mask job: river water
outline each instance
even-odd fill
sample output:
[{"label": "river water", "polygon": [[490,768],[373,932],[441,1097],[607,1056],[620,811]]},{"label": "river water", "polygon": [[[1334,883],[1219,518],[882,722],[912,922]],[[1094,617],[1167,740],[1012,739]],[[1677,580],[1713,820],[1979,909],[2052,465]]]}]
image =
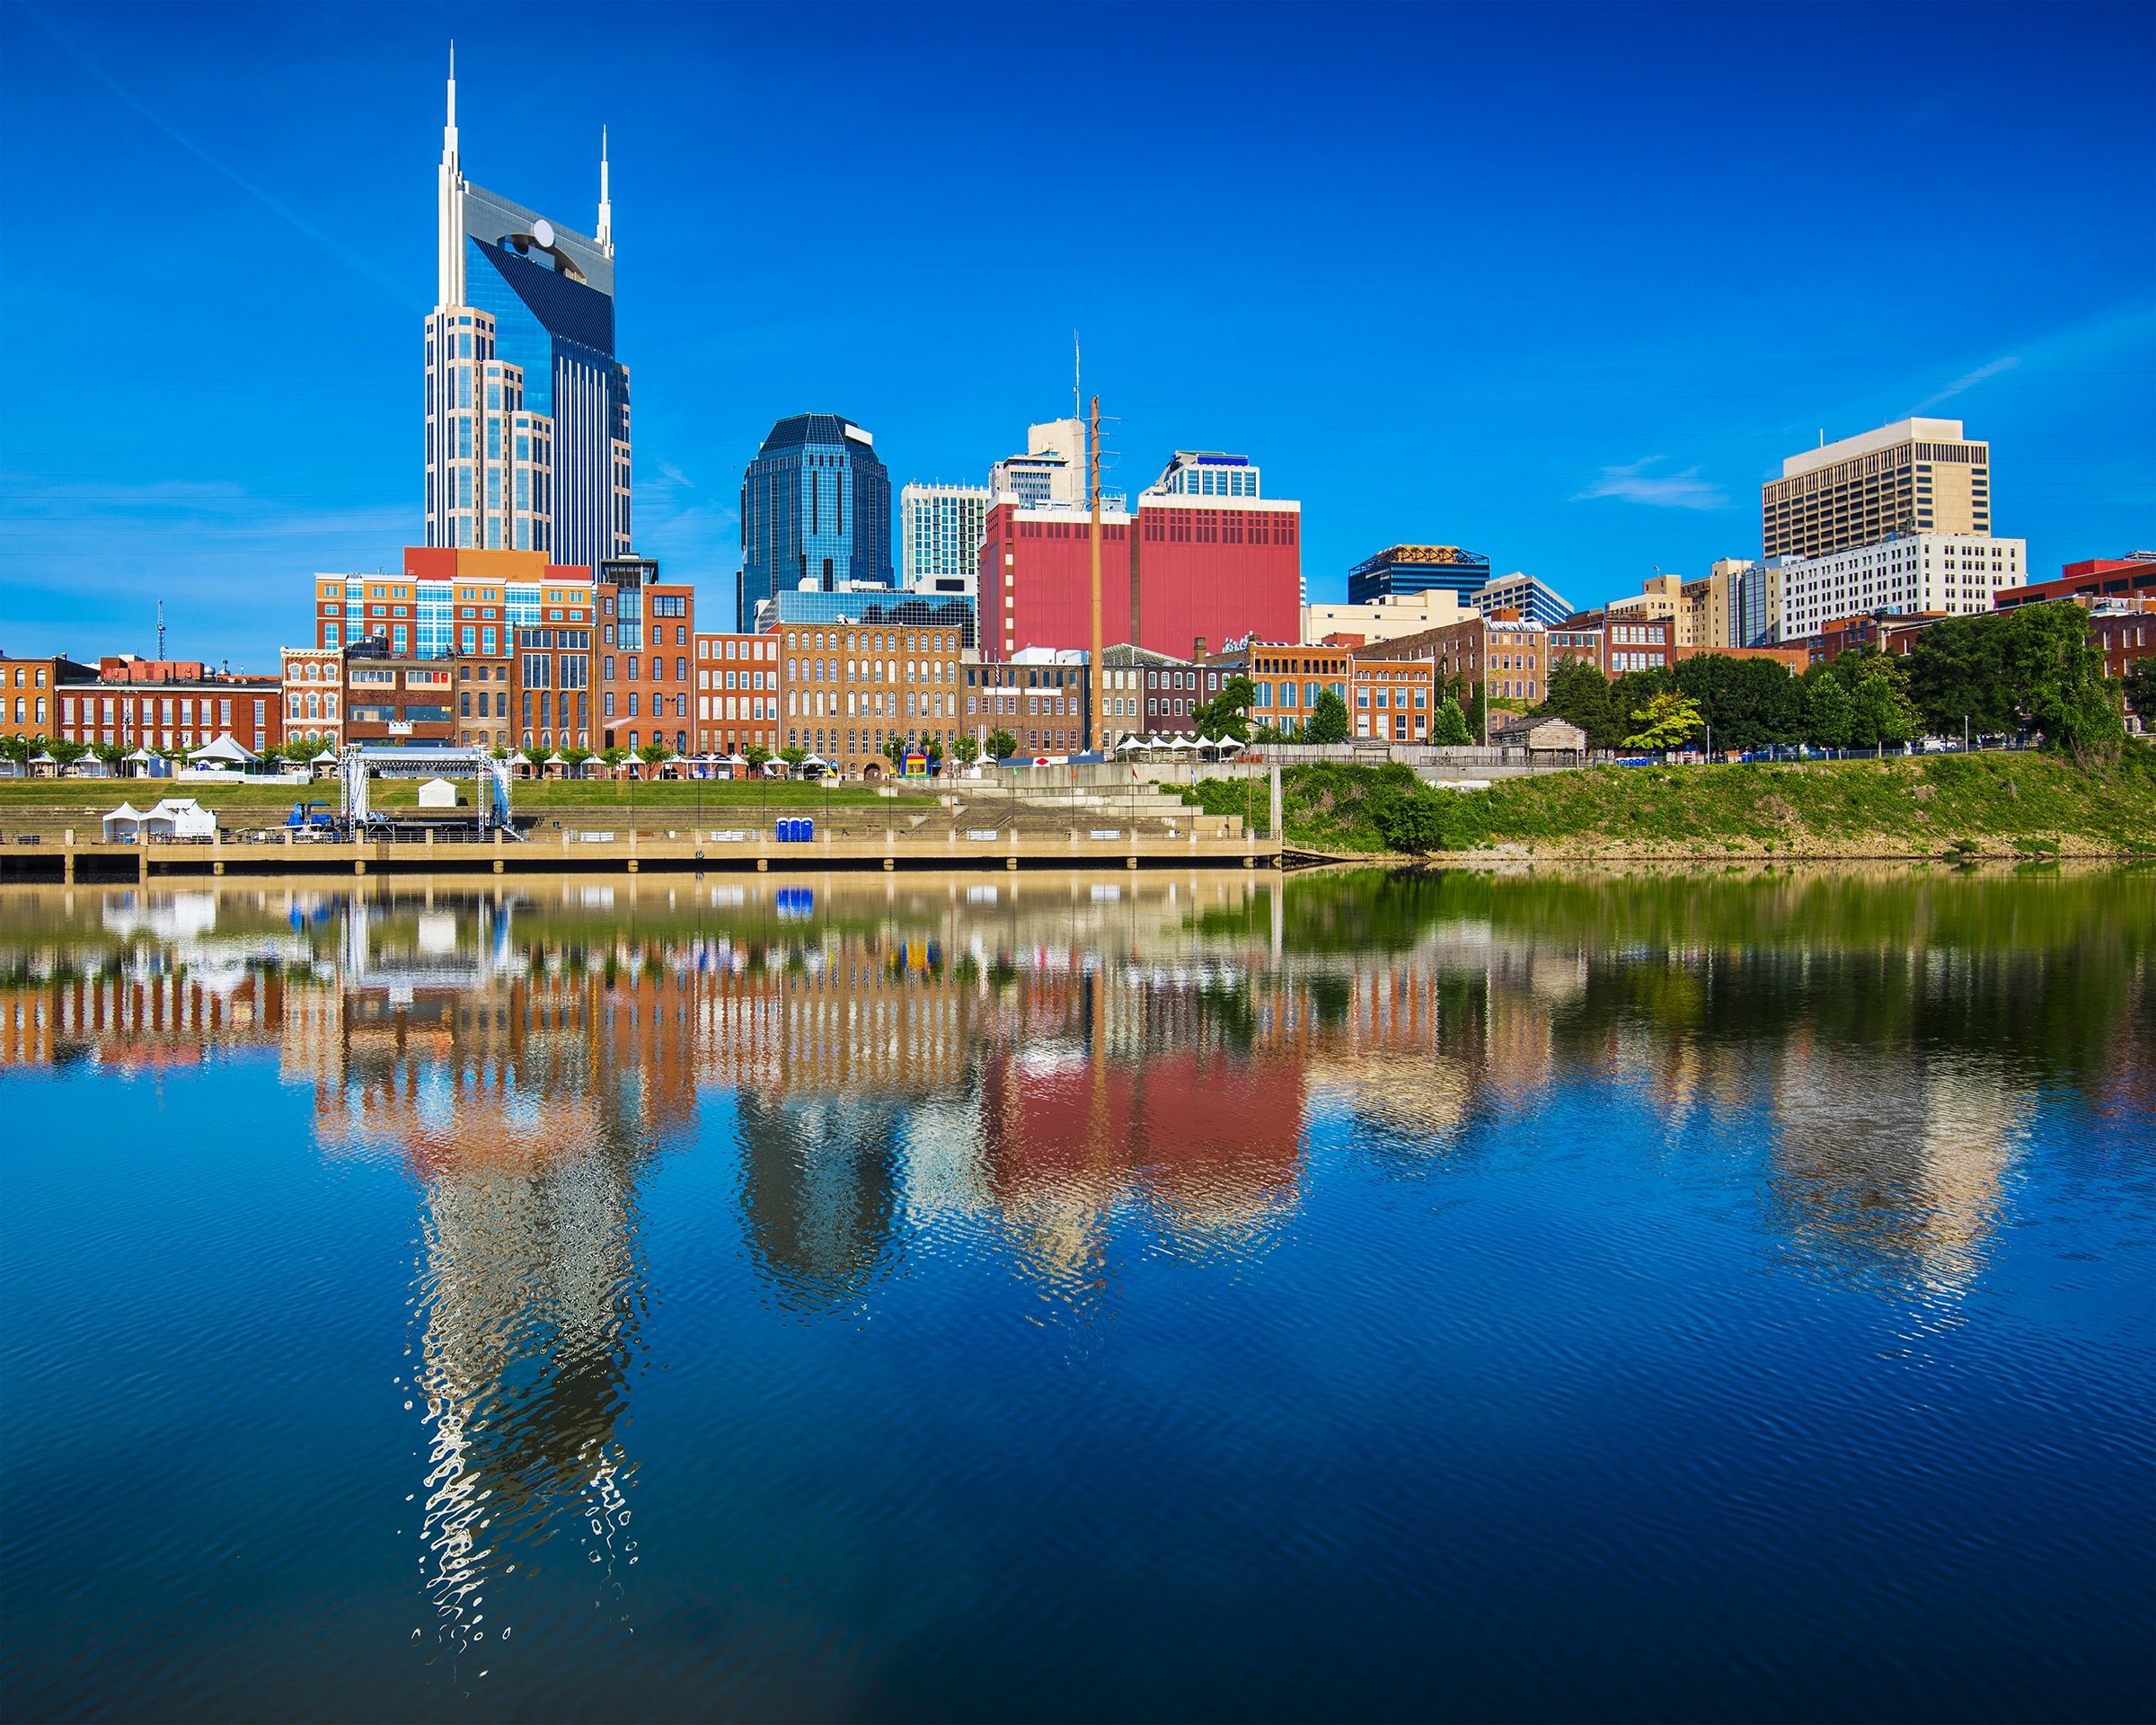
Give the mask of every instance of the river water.
[{"label": "river water", "polygon": [[0,1702],[10,1718],[2092,1720],[2150,1714],[2156,1540],[2154,875],[1915,870],[1644,875],[1029,876],[595,882],[0,894],[0,1164],[5,1174]]}]

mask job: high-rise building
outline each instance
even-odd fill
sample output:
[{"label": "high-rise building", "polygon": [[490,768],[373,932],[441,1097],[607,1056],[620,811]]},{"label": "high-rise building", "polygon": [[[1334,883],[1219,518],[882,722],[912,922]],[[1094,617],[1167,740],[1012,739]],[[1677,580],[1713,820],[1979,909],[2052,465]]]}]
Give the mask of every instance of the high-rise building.
[{"label": "high-rise building", "polygon": [[1604,608],[1609,618],[1637,621],[1653,618],[1675,619],[1682,608],[1684,578],[1680,575],[1657,573],[1643,581],[1641,593],[1610,601]]},{"label": "high-rise building", "polygon": [[1780,639],[1782,588],[1779,566],[1771,569],[1762,561],[1730,559],[1716,562],[1714,570],[1726,576],[1728,585],[1730,645],[1747,649],[1772,645]]},{"label": "high-rise building", "polygon": [[1245,456],[1221,452],[1178,450],[1150,490],[1148,495],[1256,498],[1260,495],[1260,470]]},{"label": "high-rise building", "polygon": [[1509,609],[1523,617],[1552,626],[1574,613],[1572,602],[1540,579],[1515,571],[1511,575],[1492,579],[1472,597],[1472,606],[1487,616],[1500,609]]},{"label": "high-rise building", "polygon": [[990,487],[993,501],[1009,501],[1025,508],[1057,507],[1089,509],[1087,436],[1084,420],[1076,417],[1029,426],[1027,453],[1005,458],[992,467]]},{"label": "high-rise building", "polygon": [[426,536],[429,546],[540,551],[554,562],[588,566],[629,552],[631,451],[629,374],[614,357],[614,252],[604,138],[596,234],[586,237],[465,180],[460,164],[452,65],[437,201],[437,300],[426,323]]},{"label": "high-rise building", "polygon": [[2028,571],[2026,541],[1976,534],[1921,533],[1850,546],[1820,556],[1770,558],[1766,565],[1780,583],[1780,641],[1817,636],[1828,624],[1848,618],[1882,614],[1966,615],[1993,610],[1994,594],[2023,585]]},{"label": "high-rise building", "polygon": [[875,453],[872,435],[842,415],[802,413],[779,420],[746,471],[741,491],[740,526],[743,555],[738,604],[738,626],[743,633],[755,631],[758,606],[783,588],[837,592],[850,584],[892,587],[890,493],[887,469]]},{"label": "high-rise building", "polygon": [[1436,588],[1450,589],[1466,604],[1492,579],[1489,557],[1450,545],[1401,544],[1381,551],[1355,567],[1348,574],[1348,601],[1357,606],[1383,598]]},{"label": "high-rise building", "polygon": [[1781,477],[1762,487],[1763,555],[1818,558],[1899,535],[1926,533],[1988,535],[1992,529],[1989,488],[1989,445],[1966,439],[1961,420],[1913,418],[1786,458]]},{"label": "high-rise building", "polygon": [[902,489],[900,500],[900,562],[902,584],[911,591],[973,595],[977,582],[978,555],[992,492],[980,487],[910,482]]}]

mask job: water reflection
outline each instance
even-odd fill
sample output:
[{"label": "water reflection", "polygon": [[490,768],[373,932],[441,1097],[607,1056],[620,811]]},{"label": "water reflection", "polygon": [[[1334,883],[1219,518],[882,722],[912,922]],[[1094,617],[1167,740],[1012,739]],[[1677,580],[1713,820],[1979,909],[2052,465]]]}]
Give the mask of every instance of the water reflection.
[{"label": "water reflection", "polygon": [[782,904],[780,886],[640,885],[481,893],[367,883],[355,891],[17,892],[0,899],[0,1068],[93,1063],[127,1078],[214,1059],[261,1057],[311,1092],[314,1137],[326,1156],[395,1158],[420,1194],[408,1400],[423,1432],[423,1595],[462,1644],[486,1637],[496,1580],[570,1555],[615,1581],[638,1558],[626,1417],[657,1296],[643,1257],[641,1184],[672,1154],[734,1156],[741,1239],[765,1299],[803,1324],[854,1321],[889,1278],[938,1273],[915,1243],[950,1217],[981,1223],[1055,1308],[1108,1322],[1118,1255],[1149,1251],[1231,1267],[1273,1248],[1311,1195],[1318,1136],[1391,1179],[1515,1154],[1554,1110],[1644,1110],[1671,1154],[1727,1159],[1790,1260],[1922,1301],[1968,1284],[2002,1219],[2019,1148],[2046,1089],[2075,1089],[2099,1112],[2149,1109],[2151,880],[2141,873],[1999,877],[1902,869],[1856,874],[1627,878],[1372,874],[1268,886],[1239,879],[829,884]]}]

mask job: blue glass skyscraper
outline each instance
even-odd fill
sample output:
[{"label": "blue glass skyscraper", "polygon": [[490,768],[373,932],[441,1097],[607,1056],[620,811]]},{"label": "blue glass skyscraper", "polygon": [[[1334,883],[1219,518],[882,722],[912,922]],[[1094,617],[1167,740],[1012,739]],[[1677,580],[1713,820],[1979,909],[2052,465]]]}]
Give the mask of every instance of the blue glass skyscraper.
[{"label": "blue glass skyscraper", "polygon": [[740,511],[742,546],[738,626],[745,632],[754,630],[758,605],[781,589],[808,587],[821,592],[841,592],[849,583],[888,588],[894,585],[889,485],[887,469],[875,453],[871,435],[841,415],[804,413],[777,422],[744,474]]},{"label": "blue glass skyscraper", "polygon": [[1363,562],[1348,571],[1348,603],[1357,606],[1435,589],[1451,589],[1464,602],[1490,580],[1490,565],[1488,557],[1451,545],[1406,544],[1391,546]]}]

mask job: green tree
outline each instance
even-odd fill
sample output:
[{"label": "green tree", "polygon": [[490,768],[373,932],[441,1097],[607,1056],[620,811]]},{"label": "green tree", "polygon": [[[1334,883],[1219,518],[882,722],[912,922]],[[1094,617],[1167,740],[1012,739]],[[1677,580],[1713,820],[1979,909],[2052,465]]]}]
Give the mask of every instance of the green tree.
[{"label": "green tree", "polygon": [[779,749],[779,758],[783,761],[791,772],[797,769],[807,756],[807,750],[797,745],[788,745]]},{"label": "green tree", "polygon": [[895,733],[886,738],[880,751],[896,769],[902,765],[906,748],[905,741]]},{"label": "green tree", "polygon": [[2116,692],[2105,682],[2101,651],[2089,641],[2087,613],[2071,601],[2056,601],[1964,618],[1941,619],[1921,632],[1909,659],[1909,689],[1927,725],[1942,735],[1958,731],[1966,717],[1973,731],[1996,735],[2031,729],[2042,731],[2047,747],[2082,757],[2107,756],[2119,747],[2124,734]]},{"label": "green tree", "polygon": [[654,742],[641,746],[633,751],[636,757],[647,767],[654,767],[671,756],[673,751],[668,746],[661,742]]},{"label": "green tree", "polygon": [[1448,694],[1441,697],[1433,716],[1430,740],[1433,745],[1443,747],[1469,745],[1474,740],[1469,730],[1465,716],[1457,700]]},{"label": "green tree", "polygon": [[1312,708],[1303,739],[1312,744],[1337,744],[1346,742],[1349,736],[1349,718],[1345,701],[1330,687],[1322,688]]},{"label": "green tree", "polygon": [[580,777],[583,765],[593,757],[592,751],[585,748],[563,748],[560,752],[566,765],[568,777]]},{"label": "green tree", "polygon": [[1549,672],[1546,697],[1535,710],[1537,716],[1560,718],[1581,728],[1591,748],[1618,748],[1626,729],[1621,711],[1613,700],[1612,686],[1598,668],[1586,660],[1568,659],[1560,661]]},{"label": "green tree", "polygon": [[752,770],[760,773],[764,765],[772,757],[771,750],[760,744],[752,744],[743,753],[743,756]]},{"label": "green tree", "polygon": [[1896,678],[1883,669],[1876,669],[1859,683],[1851,702],[1851,741],[1855,747],[1895,746],[1922,734],[1922,719],[1902,690]]},{"label": "green tree", "polygon": [[2125,697],[2133,711],[2141,720],[2144,730],[2156,730],[2156,658],[2146,658],[2132,663],[2122,681]]},{"label": "green tree", "polygon": [[1783,664],[1774,659],[1744,659],[1727,654],[1704,653],[1685,659],[1675,668],[1671,677],[1675,689],[1694,700],[1718,748],[1753,749],[1800,740],[1804,719],[1804,689]]},{"label": "green tree", "polygon": [[1851,698],[1840,679],[1824,665],[1815,667],[1803,680],[1806,686],[1802,740],[1822,748],[1840,748],[1849,746],[1853,716]]},{"label": "green tree", "polygon": [[1015,756],[1018,750],[1018,741],[1013,733],[1007,730],[999,729],[989,735],[988,741],[988,752],[991,758],[1000,760]]},{"label": "green tree", "polygon": [[[600,758],[611,774],[617,772],[622,764],[629,758],[629,751],[619,746],[610,746],[600,752]],[[496,750],[497,758],[502,758],[503,751]]]},{"label": "green tree", "polygon": [[1233,738],[1247,743],[1250,736],[1250,712],[1257,698],[1254,686],[1246,677],[1233,674],[1213,699],[1197,705],[1192,720],[1199,735]]},{"label": "green tree", "polygon": [[1646,705],[1630,715],[1639,729],[1624,739],[1621,746],[1627,748],[1664,750],[1680,748],[1702,726],[1697,703],[1674,690],[1666,690],[1650,696]]},{"label": "green tree", "polygon": [[963,764],[970,765],[978,757],[980,751],[979,744],[976,738],[970,735],[962,735],[955,741],[954,749],[957,758]]},{"label": "green tree", "polygon": [[45,746],[63,767],[71,766],[88,752],[88,746],[78,742],[64,740],[52,740]]}]

